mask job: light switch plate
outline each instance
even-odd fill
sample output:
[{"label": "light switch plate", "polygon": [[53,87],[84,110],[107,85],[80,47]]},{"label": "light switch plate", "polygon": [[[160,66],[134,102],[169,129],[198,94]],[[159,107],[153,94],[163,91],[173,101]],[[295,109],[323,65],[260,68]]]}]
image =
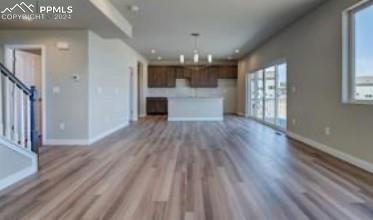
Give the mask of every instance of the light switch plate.
[{"label": "light switch plate", "polygon": [[60,131],[61,130],[65,130],[65,124],[63,122],[59,124]]},{"label": "light switch plate", "polygon": [[97,93],[100,94],[102,94],[103,90],[102,87],[98,87],[97,89]]},{"label": "light switch plate", "polygon": [[325,127],[325,134],[326,136],[330,136],[331,134],[331,128],[329,127]]},{"label": "light switch plate", "polygon": [[292,93],[296,93],[296,89],[297,90],[295,85],[294,87],[293,85],[292,89]]},{"label": "light switch plate", "polygon": [[293,126],[295,126],[297,122],[295,118],[293,118],[292,121]]}]

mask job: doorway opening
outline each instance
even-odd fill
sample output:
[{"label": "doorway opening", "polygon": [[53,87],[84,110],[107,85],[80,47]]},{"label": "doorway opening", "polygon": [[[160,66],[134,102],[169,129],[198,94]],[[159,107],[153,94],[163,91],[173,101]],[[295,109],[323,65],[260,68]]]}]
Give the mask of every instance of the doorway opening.
[{"label": "doorway opening", "polygon": [[135,86],[134,77],[134,72],[132,67],[129,67],[129,121],[131,122],[135,121],[134,116],[134,106],[135,106],[133,102],[135,101],[134,97],[133,97],[135,93],[134,90]]},{"label": "doorway opening", "polygon": [[15,74],[17,78],[23,82],[29,89],[31,86],[35,86],[37,93],[37,97],[35,105],[35,124],[36,130],[39,135],[39,139],[40,141],[39,145],[42,146],[46,136],[46,116],[45,91],[45,50],[44,46],[40,45],[5,45],[5,65],[11,72]]},{"label": "doorway opening", "polygon": [[143,64],[140,62],[138,62],[138,94],[137,98],[138,114],[139,117],[143,117],[144,115],[144,109],[142,109],[143,103],[142,105],[144,98],[143,83],[144,78],[143,74],[144,68]]}]

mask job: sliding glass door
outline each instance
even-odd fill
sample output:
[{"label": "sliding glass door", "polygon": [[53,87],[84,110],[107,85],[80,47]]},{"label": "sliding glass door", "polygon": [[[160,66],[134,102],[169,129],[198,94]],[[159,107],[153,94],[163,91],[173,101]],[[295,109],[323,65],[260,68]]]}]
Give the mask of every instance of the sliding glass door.
[{"label": "sliding glass door", "polygon": [[276,116],[276,92],[275,87],[276,81],[275,83],[276,68],[277,67],[273,66],[266,69],[265,70],[265,82],[264,80],[265,88],[265,93],[264,98],[265,96],[264,104],[265,102],[264,114],[265,116],[264,120],[269,123],[271,124],[275,124]]},{"label": "sliding glass door", "polygon": [[263,120],[264,116],[264,112],[263,110],[264,104],[263,100],[264,96],[264,75],[262,70],[260,70],[250,75],[250,104],[250,116],[260,120]]},{"label": "sliding glass door", "polygon": [[282,63],[280,64],[271,66],[267,68],[249,74],[248,81],[248,90],[249,115],[254,118],[263,122],[286,129],[287,119],[287,70],[286,63]]},{"label": "sliding glass door", "polygon": [[248,82],[249,88],[248,94],[249,99],[248,104],[249,104],[249,108],[250,116],[252,117],[256,117],[256,113],[257,109],[256,110],[257,100],[257,89],[256,78],[256,74],[250,74],[248,80],[250,81]]},{"label": "sliding glass door", "polygon": [[279,127],[286,128],[287,124],[287,66],[286,64],[282,64],[277,66],[277,84],[276,88],[277,104],[277,119],[276,123]]}]

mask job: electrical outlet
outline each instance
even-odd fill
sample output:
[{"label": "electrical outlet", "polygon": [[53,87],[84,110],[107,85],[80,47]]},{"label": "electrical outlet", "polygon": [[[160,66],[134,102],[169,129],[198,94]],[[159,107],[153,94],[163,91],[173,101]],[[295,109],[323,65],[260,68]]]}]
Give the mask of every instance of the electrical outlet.
[{"label": "electrical outlet", "polygon": [[292,121],[293,126],[295,126],[297,122],[295,118],[293,118]]},{"label": "electrical outlet", "polygon": [[292,93],[296,93],[297,89],[296,86],[292,86]]},{"label": "electrical outlet", "polygon": [[64,124],[63,122],[59,124],[60,131],[61,130],[65,130],[65,122]]},{"label": "electrical outlet", "polygon": [[325,135],[330,136],[331,134],[331,128],[329,127],[325,127]]}]

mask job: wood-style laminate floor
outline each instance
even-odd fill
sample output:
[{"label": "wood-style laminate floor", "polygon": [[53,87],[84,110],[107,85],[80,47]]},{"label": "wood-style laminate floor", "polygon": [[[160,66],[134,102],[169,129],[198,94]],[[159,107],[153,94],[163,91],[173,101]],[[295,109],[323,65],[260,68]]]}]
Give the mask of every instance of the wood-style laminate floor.
[{"label": "wood-style laminate floor", "polygon": [[224,122],[180,122],[168,123],[160,116],[146,118],[101,142],[89,147],[44,147],[41,152],[40,164],[41,168],[39,174],[0,194],[0,219],[81,219],[180,220],[208,220],[269,219],[274,220],[289,219],[293,220],[310,219],[373,219],[373,176],[358,169],[341,162],[298,142],[288,139],[283,135],[279,135],[272,129],[247,119],[231,116],[226,117]]}]

